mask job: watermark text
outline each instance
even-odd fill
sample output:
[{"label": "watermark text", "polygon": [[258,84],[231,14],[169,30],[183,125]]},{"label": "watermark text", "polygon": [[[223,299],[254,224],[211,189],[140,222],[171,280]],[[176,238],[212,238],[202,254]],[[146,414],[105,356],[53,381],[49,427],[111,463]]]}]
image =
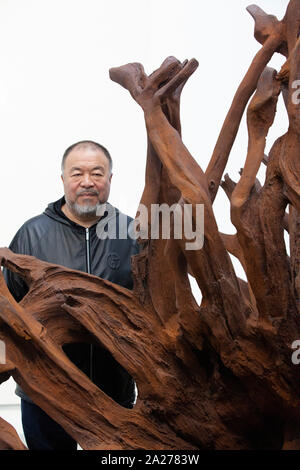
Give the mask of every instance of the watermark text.
[{"label": "watermark text", "polygon": [[103,216],[106,211],[106,216],[102,217],[97,225],[96,231],[99,239],[126,239],[129,237],[133,239],[163,239],[167,240],[172,239],[185,240],[185,250],[198,250],[202,248],[204,243],[204,204],[174,204],[170,206],[165,204],[151,204],[150,211],[146,205],[140,204],[138,208],[138,216],[133,220],[129,221],[125,214],[120,213],[117,219],[115,208],[109,204],[101,205],[97,211],[97,215]]},{"label": "watermark text", "polygon": [[295,350],[293,354],[292,355],[292,363],[295,365],[299,365],[300,363],[300,340],[295,340],[292,344],[292,349],[294,349]]},{"label": "watermark text", "polygon": [[0,364],[6,364],[6,349],[5,342],[2,340],[0,340]]}]

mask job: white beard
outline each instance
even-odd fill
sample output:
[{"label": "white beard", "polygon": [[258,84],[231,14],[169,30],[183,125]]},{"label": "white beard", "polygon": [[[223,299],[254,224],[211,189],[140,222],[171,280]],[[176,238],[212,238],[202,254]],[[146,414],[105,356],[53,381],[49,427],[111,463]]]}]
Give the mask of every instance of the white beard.
[{"label": "white beard", "polygon": [[98,209],[102,204],[99,202],[96,204],[90,205],[92,204],[87,204],[81,205],[75,202],[73,202],[69,201],[65,196],[66,203],[68,206],[71,212],[79,218],[86,219],[91,219],[96,217]]}]

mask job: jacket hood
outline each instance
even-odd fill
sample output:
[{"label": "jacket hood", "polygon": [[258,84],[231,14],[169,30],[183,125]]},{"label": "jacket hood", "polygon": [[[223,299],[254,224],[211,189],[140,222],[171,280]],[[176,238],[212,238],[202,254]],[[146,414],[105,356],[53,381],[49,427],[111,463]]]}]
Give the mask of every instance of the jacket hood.
[{"label": "jacket hood", "polygon": [[70,226],[71,225],[79,225],[69,219],[62,211],[61,207],[65,204],[65,198],[63,195],[63,197],[56,201],[49,204],[48,205],[44,212],[44,214],[53,219],[59,222]]}]

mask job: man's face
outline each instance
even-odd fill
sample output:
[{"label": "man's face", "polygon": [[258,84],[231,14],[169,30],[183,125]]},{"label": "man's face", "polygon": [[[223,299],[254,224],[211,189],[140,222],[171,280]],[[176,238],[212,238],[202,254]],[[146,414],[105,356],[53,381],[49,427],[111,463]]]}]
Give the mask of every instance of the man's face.
[{"label": "man's face", "polygon": [[112,175],[110,171],[108,159],[100,149],[96,149],[92,147],[80,147],[72,150],[67,156],[65,162],[64,171],[62,177],[64,188],[66,202],[70,209],[78,216],[84,218],[94,217],[99,204],[106,202],[109,196]]}]

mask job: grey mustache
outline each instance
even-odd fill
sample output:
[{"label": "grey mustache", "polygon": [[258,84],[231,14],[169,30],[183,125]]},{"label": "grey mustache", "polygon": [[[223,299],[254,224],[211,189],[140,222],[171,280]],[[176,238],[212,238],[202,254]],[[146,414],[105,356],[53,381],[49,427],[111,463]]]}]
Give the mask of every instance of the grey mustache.
[{"label": "grey mustache", "polygon": [[91,190],[89,191],[81,191],[77,193],[77,196],[84,195],[98,195],[99,193],[99,192],[95,190]]}]

